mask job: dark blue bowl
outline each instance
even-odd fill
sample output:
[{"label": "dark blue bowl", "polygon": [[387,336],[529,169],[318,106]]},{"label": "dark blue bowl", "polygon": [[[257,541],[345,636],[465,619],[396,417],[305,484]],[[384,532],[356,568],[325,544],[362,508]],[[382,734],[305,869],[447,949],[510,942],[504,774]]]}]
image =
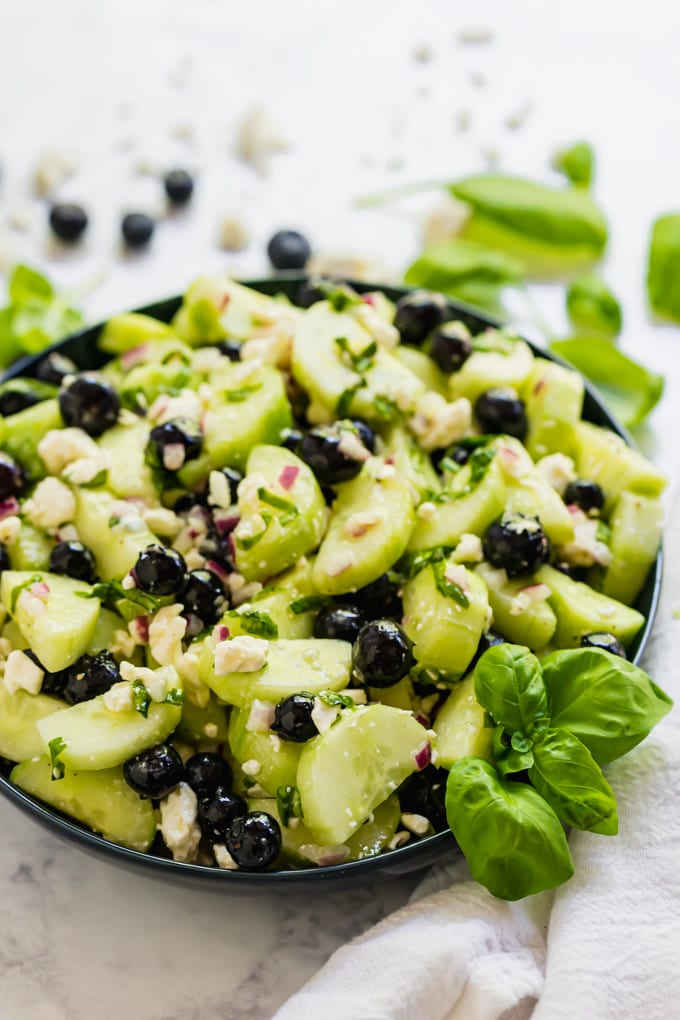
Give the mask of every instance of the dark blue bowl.
[{"label": "dark blue bowl", "polygon": [[[451,856],[460,853],[451,832],[443,832],[403,846],[380,856],[339,865],[270,872],[229,871],[197,864],[178,863],[158,852],[141,853],[107,841],[73,820],[17,789],[0,772],[0,792],[27,814],[59,836],[77,844],[81,849],[105,856],[122,865],[142,870],[158,879],[210,883],[217,889],[239,889],[247,886],[272,891],[298,887],[302,883],[325,883],[326,887],[343,884],[348,881],[367,882],[382,878],[393,878],[427,867],[447,855]],[[661,550],[635,605],[647,620],[630,651],[633,662],[639,662],[650,635],[658,605],[662,574],[662,554]],[[109,358],[98,349],[97,342],[102,326],[98,325],[82,331],[50,347],[68,356],[82,369],[100,368]],[[586,384],[583,417],[591,422],[610,429],[632,446],[632,439],[610,414],[593,388]],[[306,277],[297,273],[287,273],[273,278],[244,282],[248,286],[267,294],[284,294],[292,300]],[[451,300],[452,310],[476,332],[488,326],[500,326],[498,321],[468,306]],[[175,297],[137,310],[168,323],[180,306],[182,297]],[[4,377],[33,376],[43,355],[19,360]],[[360,292],[382,290],[391,300],[398,300],[409,289],[365,283],[351,284]],[[561,360],[531,345],[535,355],[557,361]]]}]

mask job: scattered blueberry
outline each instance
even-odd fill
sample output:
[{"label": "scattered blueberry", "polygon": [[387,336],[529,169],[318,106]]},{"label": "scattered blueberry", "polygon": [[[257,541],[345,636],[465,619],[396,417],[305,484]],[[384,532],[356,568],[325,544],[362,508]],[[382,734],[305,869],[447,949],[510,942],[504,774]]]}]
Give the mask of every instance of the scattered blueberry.
[{"label": "scattered blueberry", "polygon": [[57,351],[53,351],[44,357],[38,364],[36,370],[36,377],[40,380],[49,384],[61,386],[63,380],[67,375],[74,374],[78,371],[76,364],[69,358]]},{"label": "scattered blueberry", "polygon": [[34,392],[26,389],[13,388],[10,386],[0,393],[0,416],[7,418],[41,402],[43,398]]},{"label": "scattered blueberry", "polygon": [[524,440],[527,430],[527,421],[524,401],[519,398],[514,390],[501,388],[491,388],[479,396],[475,403],[474,412],[480,426],[485,433],[496,434],[506,434]]},{"label": "scattered blueberry", "polygon": [[550,545],[538,518],[514,512],[508,512],[488,527],[483,540],[483,548],[486,559],[495,567],[504,569],[510,578],[532,574],[549,559]]},{"label": "scattered blueberry", "polygon": [[186,779],[181,757],[172,745],[160,744],[143,751],[126,761],[123,766],[123,774],[130,787],[144,799],[159,799],[167,795]]},{"label": "scattered blueberry", "polygon": [[6,570],[11,569],[11,565],[9,555],[7,548],[5,544],[0,542],[0,573]]},{"label": "scattered blueberry", "polygon": [[153,545],[141,552],[134,567],[134,576],[138,587],[143,591],[156,596],[168,596],[177,594],[183,586],[186,574],[186,564],[181,554],[174,549],[158,545]]},{"label": "scattered blueberry", "polygon": [[89,583],[93,583],[96,578],[96,563],[92,551],[80,541],[66,541],[57,543],[51,550],[49,562],[49,571],[53,573],[63,575]]},{"label": "scattered blueberry", "polygon": [[227,601],[223,582],[215,573],[209,570],[202,569],[192,571],[186,575],[185,583],[178,596],[178,601],[184,606],[185,612],[197,616],[206,627],[217,622],[226,608]]},{"label": "scattered blueberry", "polygon": [[273,268],[281,270],[290,270],[303,269],[311,255],[311,247],[309,241],[299,232],[292,230],[280,230],[272,236],[267,247],[267,253]]},{"label": "scattered blueberry", "polygon": [[226,356],[231,362],[237,362],[241,360],[241,352],[242,344],[238,341],[230,339],[225,339],[218,342],[216,346],[222,355]]},{"label": "scattered blueberry", "polygon": [[244,870],[261,870],[274,862],[281,850],[281,830],[278,822],[270,815],[264,812],[252,812],[235,820],[226,836],[226,847],[233,860]]},{"label": "scattered blueberry", "polygon": [[619,640],[613,634],[604,632],[600,633],[592,633],[581,636],[581,647],[602,649],[622,658],[627,658],[625,649]]},{"label": "scattered blueberry", "polygon": [[59,396],[59,405],[65,425],[79,427],[93,437],[97,437],[117,423],[120,406],[120,399],[115,389],[108,383],[93,376],[84,374],[77,376],[61,389]]},{"label": "scattered blueberry", "polygon": [[164,187],[169,201],[175,205],[184,205],[188,203],[192,196],[194,189],[194,181],[191,175],[184,169],[177,168],[169,171],[164,178]]},{"label": "scattered blueberry", "polygon": [[423,770],[413,773],[402,785],[398,791],[400,805],[402,812],[418,814],[428,819],[432,824],[436,832],[447,828],[445,805],[446,784],[448,777],[448,771],[428,764]]},{"label": "scattered blueberry", "polygon": [[61,240],[68,243],[76,243],[81,237],[88,226],[88,215],[82,206],[72,203],[58,203],[52,206],[49,215],[49,223],[54,234]]},{"label": "scattered blueberry", "polygon": [[400,334],[402,342],[415,346],[420,346],[433,331],[451,319],[453,314],[446,300],[443,295],[425,290],[416,290],[405,295],[397,302],[394,323]]},{"label": "scattered blueberry", "polygon": [[70,704],[75,704],[86,701],[106,692],[116,683],[122,680],[115,660],[110,652],[103,651],[95,655],[83,655],[77,663],[69,669],[64,688],[64,698]]},{"label": "scattered blueberry", "polygon": [[576,479],[569,483],[564,495],[564,502],[568,505],[572,504],[576,505],[585,513],[595,510],[601,510],[605,500],[603,491],[598,483],[584,479]]},{"label": "scattered blueberry", "polygon": [[174,419],[154,427],[151,431],[146,449],[146,460],[151,465],[173,473],[179,471],[187,462],[198,458],[202,452],[203,436],[199,426],[189,419]]},{"label": "scattered blueberry", "polygon": [[383,619],[373,621],[365,625],[360,632],[353,647],[352,668],[354,677],[365,685],[382,688],[392,686],[405,676],[416,663],[412,651],[412,643],[399,624],[391,620]]},{"label": "scattered blueberry", "polygon": [[222,788],[217,788],[211,796],[199,799],[198,806],[198,821],[204,836],[213,844],[224,844],[228,833],[237,818],[244,816],[247,812],[247,806],[243,798]]},{"label": "scattered blueberry", "polygon": [[126,244],[131,248],[141,248],[147,245],[151,239],[154,232],[155,226],[153,219],[149,216],[143,213],[128,213],[123,218],[121,222],[121,233]]},{"label": "scattered blueberry", "polygon": [[275,719],[270,728],[273,732],[289,741],[301,743],[306,741],[317,735],[318,730],[311,716],[314,706],[314,698],[304,694],[294,694],[285,698],[275,706]]},{"label": "scattered blueberry", "polygon": [[320,425],[312,428],[302,436],[296,451],[297,455],[311,468],[321,485],[335,485],[353,479],[360,473],[363,463],[361,459],[355,459],[344,451],[343,447],[350,445],[342,441],[349,433],[335,425]]},{"label": "scattered blueberry", "polygon": [[366,620],[365,616],[358,607],[347,604],[332,604],[321,609],[314,622],[314,637],[320,639],[331,639],[347,641],[353,644]]},{"label": "scattered blueberry", "polygon": [[229,789],[232,783],[233,778],[231,766],[221,755],[213,752],[197,752],[188,759],[184,765],[188,782],[199,798],[213,797],[219,787]]},{"label": "scattered blueberry", "polygon": [[393,619],[400,620],[403,614],[403,609],[398,584],[390,580],[387,574],[384,574],[363,588],[344,597],[363,612],[366,620],[383,619]]},{"label": "scattered blueberry", "polygon": [[9,455],[0,451],[0,501],[19,495],[23,490],[25,483],[25,478],[23,470],[17,462]]},{"label": "scattered blueberry", "polygon": [[467,360],[473,352],[473,347],[466,328],[458,321],[444,322],[429,335],[427,342],[427,348],[429,355],[441,370],[447,374],[457,372]]}]

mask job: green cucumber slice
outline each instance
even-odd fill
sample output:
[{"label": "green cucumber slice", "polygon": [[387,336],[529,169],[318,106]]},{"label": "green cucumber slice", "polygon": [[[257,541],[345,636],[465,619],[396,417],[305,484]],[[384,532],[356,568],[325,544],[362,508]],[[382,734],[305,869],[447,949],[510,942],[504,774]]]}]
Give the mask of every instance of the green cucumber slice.
[{"label": "green cucumber slice", "polygon": [[532,649],[539,650],[547,646],[554,636],[557,625],[557,619],[548,601],[531,602],[518,612],[515,600],[522,590],[533,583],[532,579],[509,580],[503,571],[497,570],[485,561],[474,568],[487,586],[489,603],[492,609],[494,627],[509,641],[527,646]]},{"label": "green cucumber slice", "polygon": [[436,734],[435,746],[437,766],[450,769],[453,762],[466,757],[478,757],[493,762],[492,747],[493,726],[487,725],[487,715],[476,699],[474,685],[474,675],[471,673],[452,689],[451,693],[437,715],[432,727]]},{"label": "green cucumber slice", "polygon": [[54,697],[43,694],[33,695],[23,690],[17,690],[14,694],[10,694],[4,685],[0,682],[0,756],[18,762],[44,753],[44,745],[36,725],[38,721],[50,715],[67,709],[67,704]]},{"label": "green cucumber slice", "polygon": [[647,460],[636,450],[626,445],[620,437],[605,429],[586,422],[580,422],[575,428],[576,468],[579,477],[597,482],[603,490],[605,497],[604,516],[610,514],[622,492],[626,490],[650,497],[659,497],[668,482],[661,471]]},{"label": "green cucumber slice", "polygon": [[539,357],[535,362],[524,388],[524,397],[529,428],[526,440],[526,448],[533,459],[537,460],[547,455],[559,452],[572,457],[574,450],[575,428],[581,418],[584,394],[584,381],[578,373]]},{"label": "green cucumber slice", "polygon": [[658,500],[623,491],[609,522],[611,530],[610,549],[613,556],[612,562],[605,572],[602,589],[603,593],[628,605],[634,602],[642,587],[657,554],[663,528],[663,508]]},{"label": "green cucumber slice", "polygon": [[158,495],[150,466],[145,462],[145,452],[150,430],[149,425],[141,420],[132,424],[117,425],[105,432],[99,440],[100,447],[108,453],[111,459],[111,467],[108,472],[106,486],[114,495],[120,498],[136,497],[155,500]]},{"label": "green cucumber slice", "polygon": [[577,582],[550,566],[544,564],[535,575],[536,582],[547,584],[552,590],[548,600],[557,617],[557,626],[553,642],[557,648],[579,647],[581,636],[590,633],[608,632],[615,635],[625,647],[629,646],[645,623],[645,617],[636,610],[592,589],[585,583]]},{"label": "green cucumber slice", "polygon": [[99,574],[102,580],[122,579],[134,566],[140,553],[150,545],[157,543],[157,537],[140,521],[139,530],[130,531],[117,523],[115,498],[105,490],[76,489],[76,511],[75,524],[82,542],[90,548],[95,557]]},{"label": "green cucumber slice", "polygon": [[33,526],[24,519],[21,529],[15,541],[8,546],[8,552],[12,569],[19,571],[40,571],[48,569],[50,556],[54,541],[43,532]]},{"label": "green cucumber slice", "polygon": [[235,761],[239,766],[248,761],[257,761],[261,767],[254,778],[257,783],[274,798],[279,787],[296,784],[297,768],[303,744],[284,740],[271,732],[247,730],[247,725],[250,715],[250,707],[232,710],[229,723],[229,744]]}]

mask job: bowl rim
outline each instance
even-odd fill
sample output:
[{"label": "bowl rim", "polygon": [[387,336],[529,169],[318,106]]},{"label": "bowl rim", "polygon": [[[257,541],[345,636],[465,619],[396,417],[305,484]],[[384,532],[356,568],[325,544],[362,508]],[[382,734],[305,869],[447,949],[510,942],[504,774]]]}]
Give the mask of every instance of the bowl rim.
[{"label": "bowl rim", "polygon": [[[375,856],[338,864],[271,871],[230,870],[207,865],[178,861],[149,852],[141,852],[110,841],[15,787],[0,771],[0,793],[33,819],[62,838],[109,860],[164,877],[222,883],[223,888],[253,886],[262,888],[291,887],[303,881],[327,882],[353,876],[370,880],[373,874],[403,874],[425,867],[442,854],[447,846],[455,855],[461,853],[450,830],[443,831]],[[94,346],[107,319],[64,338],[37,354],[22,358],[0,377],[2,381],[33,374],[38,363],[47,355],[79,341]],[[649,591],[649,611],[637,640],[637,649],[631,661],[638,664],[643,655],[653,627],[658,608],[663,572],[663,550],[661,544],[654,565],[647,578],[646,587]],[[263,293],[274,294],[300,285],[310,278],[309,273],[293,271],[254,279],[237,280],[240,284]],[[619,436],[631,447],[637,448],[628,431],[612,416],[594,387],[584,378],[586,402],[596,409],[605,426]],[[362,281],[344,280],[360,293],[380,291],[393,300],[422,288]],[[449,306],[460,314],[492,328],[503,328],[502,321],[462,301],[443,295]],[[170,317],[180,305],[184,294],[153,301],[132,311],[157,318]],[[562,358],[523,337],[534,355],[575,370]]]}]

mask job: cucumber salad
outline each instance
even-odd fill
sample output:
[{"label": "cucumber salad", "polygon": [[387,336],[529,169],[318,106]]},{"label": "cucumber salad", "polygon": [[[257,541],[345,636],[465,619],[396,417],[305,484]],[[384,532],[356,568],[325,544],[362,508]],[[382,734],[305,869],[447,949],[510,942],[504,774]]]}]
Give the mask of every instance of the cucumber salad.
[{"label": "cucumber salad", "polygon": [[31,377],[0,384],[0,751],[10,783],[116,844],[183,862],[249,871],[311,868],[373,857],[450,827],[477,881],[510,900],[566,881],[573,870],[564,828],[616,833],[616,801],[600,767],[634,747],[669,710],[671,701],[626,655],[646,622],[634,605],[655,560],[661,532],[663,475],[615,434],[582,420],[583,382],[577,373],[540,357],[508,330],[467,326],[439,294],[415,290],[393,303],[379,290],[360,295],[348,285],[309,279],[291,303],[217,275],[197,279],[169,324],[135,312],[112,318],[99,333],[100,369],[83,371],[58,352],[46,354]]}]

